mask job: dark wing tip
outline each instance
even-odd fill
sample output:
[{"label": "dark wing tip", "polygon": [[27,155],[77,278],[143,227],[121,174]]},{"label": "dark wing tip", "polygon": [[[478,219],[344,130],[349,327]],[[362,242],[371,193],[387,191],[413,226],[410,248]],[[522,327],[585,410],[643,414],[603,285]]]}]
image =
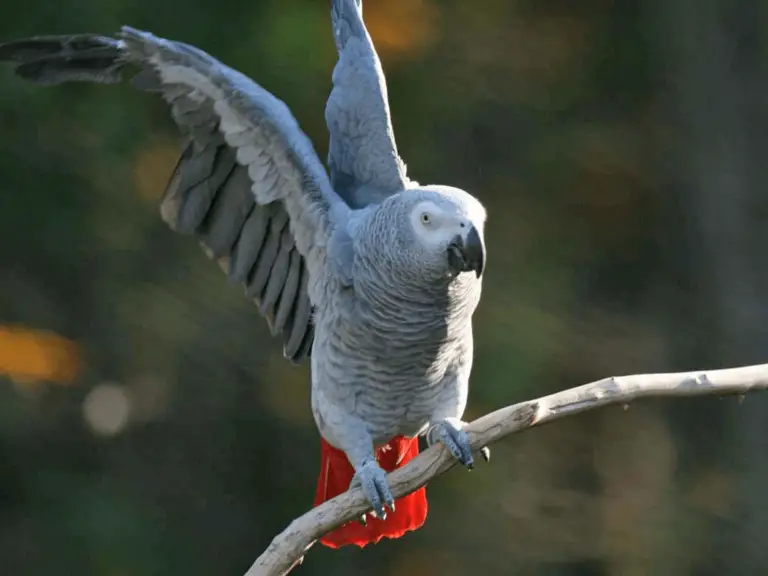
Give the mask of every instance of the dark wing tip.
[{"label": "dark wing tip", "polygon": [[119,41],[113,38],[95,34],[83,33],[82,34],[60,35],[50,35],[36,36],[0,43],[0,61],[19,62],[29,61],[45,56],[71,54],[94,49],[107,48],[119,49]]},{"label": "dark wing tip", "polygon": [[0,61],[15,64],[15,73],[24,79],[42,84],[57,84],[69,81],[89,81],[101,83],[116,83],[122,79],[121,75],[124,64],[120,42],[113,38],[92,34],[77,34],[73,35],[31,37],[0,44]]}]

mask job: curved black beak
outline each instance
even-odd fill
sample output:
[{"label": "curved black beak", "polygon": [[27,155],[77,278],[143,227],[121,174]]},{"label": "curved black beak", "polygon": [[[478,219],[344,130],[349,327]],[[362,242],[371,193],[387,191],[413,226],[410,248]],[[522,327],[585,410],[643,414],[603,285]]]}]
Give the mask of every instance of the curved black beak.
[{"label": "curved black beak", "polygon": [[470,226],[465,236],[457,235],[450,243],[448,249],[448,260],[452,270],[456,273],[471,271],[475,271],[477,277],[479,278],[483,272],[485,265],[486,256],[484,243],[475,226]]}]

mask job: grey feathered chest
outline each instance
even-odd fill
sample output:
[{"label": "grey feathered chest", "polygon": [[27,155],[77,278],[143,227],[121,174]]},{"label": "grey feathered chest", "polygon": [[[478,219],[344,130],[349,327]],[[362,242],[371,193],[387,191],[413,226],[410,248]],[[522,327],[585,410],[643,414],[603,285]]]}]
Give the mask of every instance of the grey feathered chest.
[{"label": "grey feathered chest", "polygon": [[373,437],[384,441],[396,434],[414,435],[425,425],[448,386],[466,387],[472,360],[472,333],[471,318],[479,300],[482,284],[470,274],[465,274],[444,286],[406,290],[379,289],[382,284],[377,278],[337,292],[329,305],[318,309],[315,318],[316,331],[312,367],[313,402],[317,411],[317,401],[334,403],[365,419]]}]

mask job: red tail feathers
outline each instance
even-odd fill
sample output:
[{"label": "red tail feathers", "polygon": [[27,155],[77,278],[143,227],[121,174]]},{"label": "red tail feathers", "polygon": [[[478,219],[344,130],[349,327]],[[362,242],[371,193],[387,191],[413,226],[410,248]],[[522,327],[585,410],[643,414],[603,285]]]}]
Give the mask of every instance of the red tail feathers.
[{"label": "red tail feathers", "polygon": [[[331,548],[352,544],[362,547],[370,543],[376,543],[383,537],[398,538],[408,531],[418,529],[425,522],[427,511],[426,488],[422,487],[416,491],[395,501],[395,512],[387,511],[386,521],[367,516],[367,527],[354,520],[340,527],[320,539],[320,543]],[[346,491],[354,475],[354,470],[343,451],[336,449],[321,438],[321,471],[317,486],[314,507]],[[379,464],[385,471],[390,472],[404,465],[419,454],[418,439],[399,436],[394,438],[386,445],[376,451],[376,457]]]}]

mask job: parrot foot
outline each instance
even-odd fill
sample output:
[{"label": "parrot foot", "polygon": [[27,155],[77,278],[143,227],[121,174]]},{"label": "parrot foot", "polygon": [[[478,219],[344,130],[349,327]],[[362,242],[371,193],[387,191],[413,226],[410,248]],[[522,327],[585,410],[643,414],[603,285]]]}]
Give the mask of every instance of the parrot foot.
[{"label": "parrot foot", "polygon": [[[470,470],[474,469],[474,462],[471,445],[468,434],[463,429],[464,423],[455,418],[447,418],[438,422],[430,427],[427,432],[426,437],[428,445],[431,446],[436,442],[440,442],[446,446],[451,453],[459,462]],[[486,446],[479,450],[486,461],[490,460],[490,449]]]},{"label": "parrot foot", "polygon": [[[371,460],[366,462],[361,466],[357,470],[350,485],[350,489],[360,487],[373,510],[373,515],[383,520],[386,519],[386,510],[384,506],[388,507],[394,512],[395,508],[394,499],[391,493],[386,477],[386,472],[377,464],[375,460]],[[361,523],[365,523],[365,514],[361,519]]]}]

